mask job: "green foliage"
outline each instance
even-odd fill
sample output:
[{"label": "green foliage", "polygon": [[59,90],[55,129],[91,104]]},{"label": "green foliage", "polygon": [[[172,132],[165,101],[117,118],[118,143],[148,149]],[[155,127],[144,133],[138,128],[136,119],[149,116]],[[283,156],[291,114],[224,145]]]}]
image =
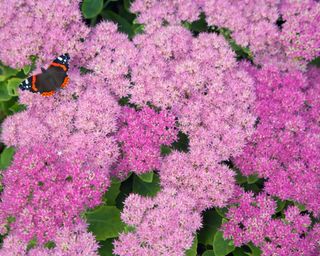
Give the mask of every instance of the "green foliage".
[{"label": "green foliage", "polygon": [[100,241],[99,245],[100,245],[99,251],[99,255],[104,256],[109,256],[114,254],[112,254],[113,248],[113,243],[114,239],[108,239],[104,241]]},{"label": "green foliage", "polygon": [[223,256],[227,255],[235,250],[235,247],[232,240],[226,240],[223,238],[223,234],[221,231],[217,231],[214,237],[213,243],[213,247],[215,255],[218,256]]},{"label": "green foliage", "polygon": [[260,256],[262,253],[262,251],[260,250],[261,249],[255,246],[251,243],[248,244],[248,245],[251,251],[250,253],[247,253],[247,255],[252,256]]},{"label": "green foliage", "polygon": [[208,250],[206,251],[201,255],[204,256],[215,256],[214,251],[212,250]]},{"label": "green foliage", "polygon": [[118,181],[114,179],[112,179],[112,181],[111,185],[108,189],[104,196],[104,201],[105,201],[107,205],[111,205],[115,206],[116,204],[116,200],[120,192],[120,190],[121,182]]},{"label": "green foliage", "polygon": [[125,226],[121,221],[120,216],[120,210],[113,206],[101,206],[94,210],[90,211],[85,214],[87,220],[89,224],[89,230],[95,235],[97,240],[105,240],[109,238],[113,238],[118,237],[119,233],[123,231]]},{"label": "green foliage", "polygon": [[6,147],[2,152],[0,156],[0,169],[3,170],[7,168],[10,165],[14,155],[15,151],[14,147]]},{"label": "green foliage", "polygon": [[151,172],[145,173],[138,176],[143,182],[150,183],[153,181],[153,176],[154,174],[152,170]]},{"label": "green foliage", "polygon": [[152,197],[156,195],[159,190],[160,192],[160,180],[158,175],[154,173],[152,182],[145,182],[140,178],[138,176],[134,175],[133,182],[133,192],[144,196],[150,196]]},{"label": "green foliage", "polygon": [[90,19],[95,17],[99,15],[103,9],[103,0],[83,0],[83,2],[81,8],[83,14],[85,18]]},{"label": "green foliage", "polygon": [[190,249],[189,249],[185,252],[185,256],[197,256],[197,248],[198,242],[197,237],[196,235],[193,241],[193,243]]},{"label": "green foliage", "polygon": [[221,225],[222,219],[221,217],[214,208],[213,208],[204,212],[203,217],[203,226],[201,230],[199,232],[198,238],[199,242],[205,245],[211,245],[215,235],[218,229]]}]

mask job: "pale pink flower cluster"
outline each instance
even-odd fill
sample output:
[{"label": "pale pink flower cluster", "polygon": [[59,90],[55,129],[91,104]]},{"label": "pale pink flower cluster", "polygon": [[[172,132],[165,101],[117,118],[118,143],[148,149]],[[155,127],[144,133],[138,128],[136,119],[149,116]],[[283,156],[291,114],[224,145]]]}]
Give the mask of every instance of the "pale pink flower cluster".
[{"label": "pale pink flower cluster", "polygon": [[282,27],[280,38],[282,44],[285,50],[287,55],[291,58],[306,59],[304,60],[310,61],[314,58],[320,55],[320,32],[318,25],[320,22],[320,2],[313,0],[281,0],[281,11],[282,17],[285,22]]},{"label": "pale pink flower cluster", "polygon": [[50,249],[40,246],[33,247],[29,251],[27,247],[29,245],[18,237],[14,235],[10,235],[4,239],[2,249],[0,249],[0,255],[11,256],[23,255],[28,256],[64,256],[68,255],[87,256],[98,256],[98,246],[92,233],[88,233],[86,230],[87,226],[83,223],[80,223],[72,229],[65,227],[60,229],[55,236],[51,237],[52,240],[50,241],[54,243],[54,248]]},{"label": "pale pink flower cluster", "polygon": [[185,249],[191,247],[194,238],[194,234],[201,226],[201,217],[199,212],[194,209],[196,202],[193,198],[189,198],[187,194],[184,194],[174,189],[167,188],[161,191],[153,199],[132,194],[125,200],[125,207],[121,217],[128,224],[134,226],[134,231],[120,234],[119,239],[114,244],[115,246],[114,253],[121,256],[129,255],[134,256],[146,256],[153,255],[157,256],[164,255],[170,255],[183,256]]},{"label": "pale pink flower cluster", "polygon": [[19,68],[31,63],[30,56],[37,56],[39,65],[47,64],[58,55],[68,52],[72,56],[82,48],[81,39],[86,37],[89,30],[83,22],[79,6],[80,0],[65,0],[57,1],[53,0],[43,1],[21,0],[0,1],[0,41],[1,47],[0,54],[0,58],[5,64],[15,68]]},{"label": "pale pink flower cluster", "polygon": [[1,136],[3,141],[6,145],[20,147],[41,144],[54,143],[56,148],[64,154],[76,155],[80,153],[84,157],[86,161],[90,161],[92,165],[108,169],[118,156],[118,148],[113,135],[117,128],[117,124],[116,117],[120,111],[120,107],[111,95],[103,82],[93,75],[86,75],[82,76],[75,71],[71,71],[69,75],[71,82],[67,88],[58,92],[52,97],[46,97],[28,92],[21,92],[20,98],[20,102],[27,105],[27,110],[7,118],[2,125],[3,129]]},{"label": "pale pink flower cluster", "polygon": [[[316,57],[320,54],[320,36],[317,27],[320,17],[320,3],[315,0],[306,0],[302,1],[294,0],[267,0],[263,1],[253,0],[239,1],[235,2],[230,0],[212,0],[208,1],[202,0],[192,1],[188,0],[172,1],[165,2],[158,0],[136,0],[130,10],[138,14],[138,21],[145,25],[145,29],[147,33],[151,33],[156,30],[167,25],[180,25],[185,21],[191,22],[200,18],[200,14],[204,12],[207,24],[215,28],[225,28],[231,31],[231,35],[238,45],[249,48],[255,57],[255,62],[262,65],[271,64],[275,64],[284,69],[289,68],[304,67],[306,63]],[[277,24],[280,20],[281,17],[285,24]]]},{"label": "pale pink flower cluster", "polygon": [[131,11],[139,14],[137,21],[140,23],[145,25],[145,30],[149,32],[153,31],[168,23],[172,25],[179,25],[183,21],[194,21],[198,19],[201,12],[201,8],[205,1],[203,0],[174,0],[170,1],[152,0],[135,0],[131,7]]}]

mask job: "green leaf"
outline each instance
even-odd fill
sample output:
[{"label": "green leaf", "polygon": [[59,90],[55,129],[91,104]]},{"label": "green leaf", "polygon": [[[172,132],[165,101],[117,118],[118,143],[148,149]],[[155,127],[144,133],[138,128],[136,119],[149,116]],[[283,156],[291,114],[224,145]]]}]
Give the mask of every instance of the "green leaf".
[{"label": "green leaf", "polygon": [[152,170],[151,172],[145,173],[138,176],[142,181],[149,183],[151,183],[153,179],[153,176],[154,174]]},{"label": "green leaf", "polygon": [[214,251],[212,250],[208,250],[206,251],[201,255],[204,256],[215,256]]},{"label": "green leaf", "polygon": [[225,208],[217,208],[219,207],[215,208],[215,209],[219,215],[223,218],[227,217],[226,216],[227,211],[228,213],[228,208],[224,207]]},{"label": "green leaf", "polygon": [[19,72],[19,70],[10,68],[10,67],[5,66],[1,65],[0,66],[0,81],[4,81],[9,78],[15,75]]},{"label": "green leaf", "polygon": [[286,205],[286,201],[283,201],[277,198],[275,199],[277,203],[276,213],[277,211],[277,213],[283,210]]},{"label": "green leaf", "polygon": [[215,234],[220,226],[221,224],[222,219],[220,215],[214,210],[216,209],[210,209],[206,211],[205,211],[203,216],[203,223],[204,223],[202,228],[199,232],[198,238],[199,242],[205,245],[211,245],[214,238]]},{"label": "green leaf", "polygon": [[185,256],[197,256],[197,246],[198,244],[197,235],[195,235],[195,238],[194,238],[192,246],[185,252]]},{"label": "green leaf", "polygon": [[23,71],[25,75],[28,75],[31,70],[31,65],[27,65],[23,67]]},{"label": "green leaf", "polygon": [[124,7],[126,11],[130,12],[131,1],[129,0],[124,0]]},{"label": "green leaf", "polygon": [[260,256],[262,253],[261,249],[255,246],[250,242],[248,245],[251,251],[251,252],[250,256]]},{"label": "green leaf", "polygon": [[165,145],[161,145],[161,156],[165,156],[169,155],[172,151],[173,150],[169,147]]},{"label": "green leaf", "polygon": [[115,239],[108,239],[104,241],[100,241],[99,246],[100,244],[99,251],[99,255],[102,256],[110,256],[114,254],[112,254],[113,248],[113,240]]},{"label": "green leaf", "polygon": [[116,199],[120,192],[120,187],[121,183],[117,182],[112,182],[110,187],[109,187],[107,192],[106,192],[104,196],[104,200],[106,201],[107,205],[116,205]]},{"label": "green leaf", "polygon": [[241,185],[242,184],[247,182],[247,177],[243,176],[239,170],[236,170],[237,175],[236,176],[236,182]]},{"label": "green leaf", "polygon": [[256,182],[257,180],[258,182],[258,178],[259,179],[257,174],[252,174],[254,175],[249,175],[247,178],[247,180],[248,184],[252,184]]},{"label": "green leaf", "polygon": [[7,82],[0,82],[0,101],[7,101],[11,99],[11,97],[8,93],[7,86]]},{"label": "green leaf", "polygon": [[160,189],[160,182],[159,176],[155,174],[152,182],[151,183],[143,182],[138,176],[134,176],[133,183],[133,192],[145,196],[155,196]]},{"label": "green leaf", "polygon": [[119,0],[107,0],[104,5],[103,8],[106,8],[109,4],[109,3],[113,2],[117,2]]},{"label": "green leaf", "polygon": [[83,0],[83,2],[81,8],[83,14],[86,19],[90,19],[95,17],[100,14],[103,8],[103,0]]},{"label": "green leaf", "polygon": [[23,79],[17,78],[12,78],[8,80],[7,87],[8,95],[13,96],[18,96],[18,88],[19,84],[23,81]]},{"label": "green leaf", "polygon": [[11,106],[9,108],[10,114],[12,114],[26,110],[26,105],[18,104],[20,103],[16,102]]},{"label": "green leaf", "polygon": [[123,231],[125,225],[121,222],[120,215],[120,210],[113,206],[102,206],[94,210],[86,213],[86,217],[88,221],[89,225],[89,230],[95,235],[97,240],[105,240],[111,238],[118,237],[119,233]]},{"label": "green leaf", "polygon": [[306,209],[305,205],[301,204],[297,202],[294,202],[294,205],[299,208],[300,211],[306,211]]},{"label": "green leaf", "polygon": [[244,248],[235,248],[234,252],[233,250],[233,255],[236,256],[247,256],[246,252],[242,249]]},{"label": "green leaf", "polygon": [[15,151],[14,147],[8,147],[4,149],[1,154],[0,159],[0,169],[4,170],[5,169],[10,165],[13,158],[13,154],[14,156]]},{"label": "green leaf", "polygon": [[213,247],[215,255],[218,256],[224,256],[234,251],[235,247],[232,240],[226,240],[223,238],[223,234],[221,231],[217,231],[214,237],[213,243]]},{"label": "green leaf", "polygon": [[130,37],[128,38],[133,38],[133,37],[135,34],[132,26],[126,19],[114,12],[110,10],[103,10],[101,14],[101,16],[105,19],[110,20],[117,23],[120,31],[125,33]]}]

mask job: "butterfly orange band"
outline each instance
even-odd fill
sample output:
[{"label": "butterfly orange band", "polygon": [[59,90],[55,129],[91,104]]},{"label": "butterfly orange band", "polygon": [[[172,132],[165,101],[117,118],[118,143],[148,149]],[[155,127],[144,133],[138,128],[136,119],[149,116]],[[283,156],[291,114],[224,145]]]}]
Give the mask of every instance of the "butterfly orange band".
[{"label": "butterfly orange band", "polygon": [[38,89],[37,89],[35,84],[36,80],[36,76],[34,74],[32,77],[32,90],[34,91],[38,91]]},{"label": "butterfly orange band", "polygon": [[62,88],[66,87],[69,81],[69,77],[68,76],[66,77],[65,78],[62,84],[61,83],[61,88]]},{"label": "butterfly orange band", "polygon": [[54,95],[55,91],[48,91],[50,92],[44,92],[40,94],[43,96],[50,96]]},{"label": "butterfly orange band", "polygon": [[54,62],[53,61],[49,67],[52,66],[60,67],[66,72],[67,71],[67,67],[65,65]]}]

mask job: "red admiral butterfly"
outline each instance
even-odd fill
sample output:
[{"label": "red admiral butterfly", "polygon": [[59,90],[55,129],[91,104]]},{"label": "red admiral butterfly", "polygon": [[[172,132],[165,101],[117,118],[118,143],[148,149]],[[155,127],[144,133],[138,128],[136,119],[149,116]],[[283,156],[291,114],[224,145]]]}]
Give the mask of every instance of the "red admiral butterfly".
[{"label": "red admiral butterfly", "polygon": [[67,74],[69,67],[69,63],[70,57],[68,53],[66,53],[56,58],[49,66],[47,70],[41,67],[42,73],[40,74],[34,75],[28,78],[22,82],[18,87],[22,90],[26,90],[30,91],[34,93],[41,93],[42,96],[52,96],[57,89],[64,88],[68,84],[69,78]]}]

